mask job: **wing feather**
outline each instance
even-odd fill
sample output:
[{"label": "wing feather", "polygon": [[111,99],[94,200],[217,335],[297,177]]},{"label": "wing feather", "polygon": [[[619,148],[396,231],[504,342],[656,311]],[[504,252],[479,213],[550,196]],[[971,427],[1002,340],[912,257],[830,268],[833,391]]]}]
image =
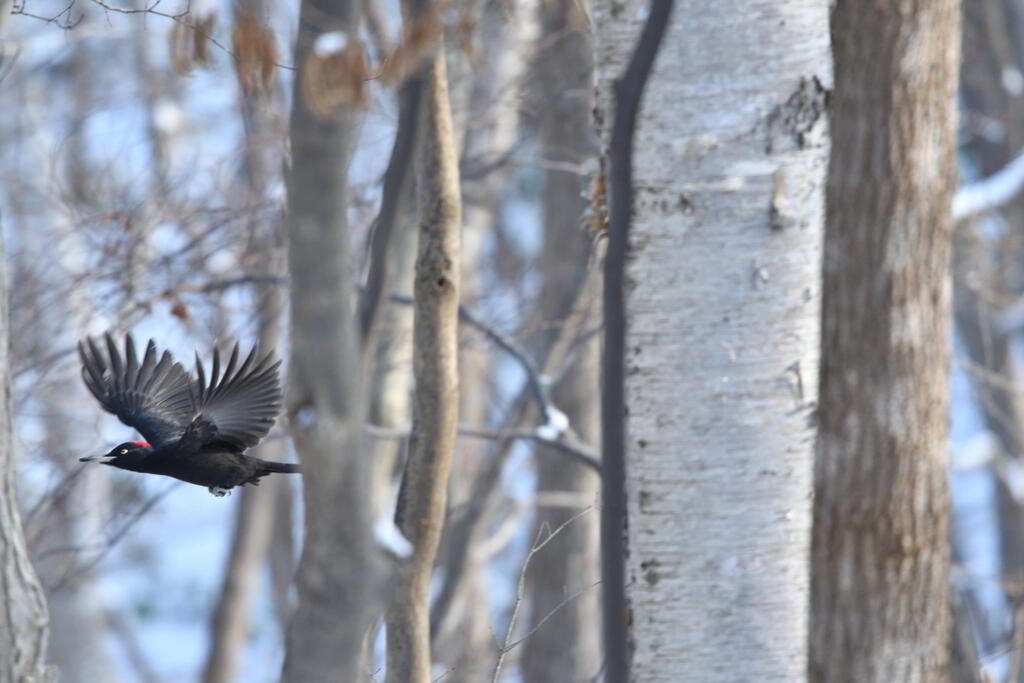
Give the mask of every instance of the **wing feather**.
[{"label": "wing feather", "polygon": [[256,445],[271,430],[281,406],[282,394],[278,371],[280,364],[270,352],[261,358],[255,346],[244,361],[238,366],[239,348],[236,342],[223,371],[220,352],[214,349],[209,381],[201,362],[197,359],[197,385],[195,394],[197,419],[210,423],[216,429],[210,442],[218,442],[240,451]]},{"label": "wing feather", "polygon": [[155,343],[150,339],[140,365],[132,335],[126,334],[123,359],[112,336],[108,332],[105,336],[105,353],[93,339],[88,337],[78,345],[83,371],[83,379],[88,389],[105,410],[115,415],[125,424],[134,428],[153,445],[159,445],[179,438],[190,424],[193,414],[193,402],[190,396],[192,378],[165,350],[158,364]]}]

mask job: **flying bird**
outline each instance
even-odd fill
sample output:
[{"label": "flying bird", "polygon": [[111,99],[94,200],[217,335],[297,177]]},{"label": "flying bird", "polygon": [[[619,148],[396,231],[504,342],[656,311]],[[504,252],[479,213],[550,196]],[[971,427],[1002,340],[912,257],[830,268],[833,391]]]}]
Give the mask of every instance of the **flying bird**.
[{"label": "flying bird", "polygon": [[246,450],[255,446],[270,430],[280,409],[282,394],[278,373],[279,362],[269,353],[260,357],[255,346],[240,365],[237,341],[222,374],[220,353],[214,348],[209,380],[197,353],[195,379],[165,350],[159,358],[155,342],[150,339],[140,363],[132,336],[126,334],[123,357],[110,333],[105,334],[105,349],[89,336],[78,344],[84,382],[104,410],[117,416],[121,422],[137,430],[146,441],[124,441],[106,454],[80,458],[81,462],[100,463],[135,472],[165,475],[208,488],[214,496],[224,496],[234,487],[246,484],[258,485],[260,478],[272,473],[299,473],[298,465],[266,461],[245,454]]}]

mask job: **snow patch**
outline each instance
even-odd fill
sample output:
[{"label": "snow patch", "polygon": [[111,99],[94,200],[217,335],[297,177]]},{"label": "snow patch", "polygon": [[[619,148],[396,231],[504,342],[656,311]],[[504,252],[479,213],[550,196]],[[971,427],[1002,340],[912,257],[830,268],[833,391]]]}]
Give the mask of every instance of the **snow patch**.
[{"label": "snow patch", "polygon": [[153,115],[153,121],[154,125],[159,131],[165,135],[173,135],[184,127],[185,121],[185,115],[181,107],[169,99],[161,98],[155,103]]},{"label": "snow patch", "polygon": [[553,406],[549,406],[546,411],[546,423],[537,427],[535,433],[539,438],[551,441],[558,440],[567,430],[570,424],[568,416],[563,412]]},{"label": "snow patch", "polygon": [[1020,96],[1024,90],[1024,76],[1018,68],[1011,66],[1003,67],[1001,74],[1001,79],[1002,85],[1006,92],[1012,96]]},{"label": "snow patch", "polygon": [[318,36],[314,42],[313,49],[314,54],[319,57],[326,57],[341,52],[346,47],[348,40],[347,35],[341,31],[331,31]]},{"label": "snow patch", "polygon": [[1016,158],[994,174],[982,180],[974,182],[960,188],[953,199],[953,220],[961,220],[975,214],[996,208],[1014,198],[1024,185],[1024,154],[1019,154]]},{"label": "snow patch", "polygon": [[407,558],[411,556],[413,551],[413,547],[407,538],[403,535],[401,531],[390,518],[384,518],[376,522],[373,528],[374,538],[379,545],[396,556],[402,558]]}]

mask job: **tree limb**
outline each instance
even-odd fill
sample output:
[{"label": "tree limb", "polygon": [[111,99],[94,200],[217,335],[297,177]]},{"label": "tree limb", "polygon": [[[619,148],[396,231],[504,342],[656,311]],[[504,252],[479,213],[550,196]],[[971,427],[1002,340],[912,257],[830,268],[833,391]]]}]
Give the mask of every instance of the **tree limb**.
[{"label": "tree limb", "polygon": [[303,465],[306,537],[296,579],[299,602],[288,628],[282,678],[287,683],[321,683],[327,671],[335,680],[356,681],[362,677],[365,635],[377,616],[386,578],[382,555],[373,540],[373,504],[369,461],[364,457],[365,381],[349,291],[353,281],[347,217],[348,188],[346,176],[361,112],[347,105],[334,115],[322,119],[310,108],[302,83],[314,42],[323,32],[340,31],[354,38],[358,32],[358,0],[302,0],[295,60],[300,72],[294,80],[290,133],[292,162],[287,186],[288,200],[289,268],[291,284],[291,362],[287,414],[296,448]]},{"label": "tree limb", "polygon": [[[391,683],[429,683],[431,678],[428,590],[444,520],[449,470],[455,447],[458,410],[458,296],[459,292],[461,208],[457,151],[452,127],[444,50],[437,49],[427,70],[427,93],[420,163],[421,182],[419,239],[414,285],[414,332],[415,420],[412,453],[407,463],[395,521],[414,547],[411,559],[401,568],[399,585],[395,588],[387,617],[387,680]],[[422,5],[411,14],[414,22],[425,11]]]},{"label": "tree limb", "polygon": [[387,251],[397,218],[408,169],[413,162],[423,89],[423,75],[416,72],[400,88],[400,109],[395,139],[390,159],[384,175],[380,210],[371,235],[370,261],[366,284],[360,302],[360,330],[364,348],[369,348],[368,341],[387,277]]}]

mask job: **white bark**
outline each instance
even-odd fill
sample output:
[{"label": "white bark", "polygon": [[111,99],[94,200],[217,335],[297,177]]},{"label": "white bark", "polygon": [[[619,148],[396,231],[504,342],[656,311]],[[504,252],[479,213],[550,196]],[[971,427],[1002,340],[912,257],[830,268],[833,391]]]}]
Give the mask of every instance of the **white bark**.
[{"label": "white bark", "polygon": [[9,339],[5,255],[0,234],[0,683],[38,683],[55,680],[56,671],[45,665],[48,634],[48,614],[44,596],[26,549],[15,491],[15,469],[12,435],[9,366]]},{"label": "white bark", "polygon": [[[635,140],[633,226],[627,277],[628,530],[630,547],[627,569],[635,646],[634,677],[643,681],[796,681],[806,679],[810,502],[814,431],[811,420],[817,381],[824,176],[828,150],[825,93],[831,82],[826,0],[696,2],[679,0],[645,95]],[[621,74],[646,14],[646,4],[598,1],[593,11],[597,30],[597,65],[603,101],[608,102],[610,81]]]}]

